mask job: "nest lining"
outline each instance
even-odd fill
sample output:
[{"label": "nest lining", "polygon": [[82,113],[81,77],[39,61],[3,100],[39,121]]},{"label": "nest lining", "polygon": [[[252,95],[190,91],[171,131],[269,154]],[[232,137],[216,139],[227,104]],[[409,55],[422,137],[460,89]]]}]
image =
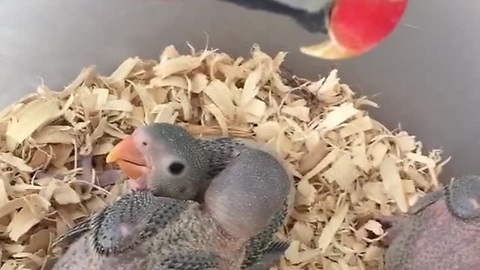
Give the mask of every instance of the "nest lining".
[{"label": "nest lining", "polygon": [[285,161],[296,182],[295,209],[279,236],[294,239],[277,269],[382,269],[384,250],[380,241],[386,233],[377,218],[404,213],[423,194],[439,187],[438,176],[447,160],[442,160],[439,149],[423,154],[422,144],[405,131],[390,131],[368,114],[368,108],[379,106],[365,97],[357,97],[347,84],[341,83],[336,69],[315,82],[287,74],[281,66],[287,53],[281,52],[272,57],[262,52],[259,46],[254,45],[248,58],[235,58],[216,50],[192,51],[184,56],[173,46],[166,47],[158,60],[144,60],[134,57],[127,59],[109,76],[98,75],[93,66],[83,69],[76,79],[61,91],[51,91],[45,84],[38,87],[37,91],[0,112],[0,245],[2,253],[2,269],[48,269],[63,250],[59,247],[52,247],[53,240],[78,222],[126,193],[125,177],[115,168],[105,164],[105,156],[119,140],[139,126],[154,122],[178,123],[196,136],[218,135],[252,139],[272,147]]}]

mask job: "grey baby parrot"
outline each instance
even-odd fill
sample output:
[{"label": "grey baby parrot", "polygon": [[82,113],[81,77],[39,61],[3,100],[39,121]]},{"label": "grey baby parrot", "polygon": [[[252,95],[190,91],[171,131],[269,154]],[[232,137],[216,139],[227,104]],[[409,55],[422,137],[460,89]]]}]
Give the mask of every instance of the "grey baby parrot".
[{"label": "grey baby parrot", "polygon": [[[59,240],[74,239],[64,255],[54,265],[53,270],[139,270],[148,269],[195,270],[206,269],[231,270],[240,269],[244,259],[245,247],[250,238],[262,232],[272,219],[282,208],[291,188],[288,175],[281,164],[271,154],[255,149],[245,149],[239,153],[225,168],[214,177],[206,191],[204,203],[157,196],[155,188],[150,191],[142,190],[126,195],[85,221],[76,226]],[[288,241],[272,241],[268,247],[264,250],[265,254],[284,252],[288,245]]]},{"label": "grey baby parrot", "polygon": [[454,180],[442,190],[435,191],[421,198],[411,209],[408,217],[402,220],[397,220],[387,232],[387,241],[388,247],[385,254],[385,270],[480,270],[480,176],[466,176],[461,178]]},{"label": "grey baby parrot", "polygon": [[[107,158],[107,162],[116,162],[124,173],[130,178],[129,183],[132,190],[148,190],[157,195],[177,199],[194,200],[202,204],[208,197],[206,191],[214,177],[224,170],[231,162],[235,161],[237,156],[244,151],[250,151],[254,146],[251,142],[227,138],[198,139],[189,134],[185,129],[177,125],[162,123],[155,123],[137,129],[129,136],[116,145]],[[264,256],[264,250],[268,249],[273,238],[283,224],[292,207],[293,196],[289,196],[284,202],[284,207],[278,211],[270,221],[268,226],[259,234],[250,239],[242,269],[259,264],[274,264],[270,261],[273,256]],[[291,195],[293,195],[293,180],[290,178],[291,190]],[[252,159],[252,169],[256,165],[256,161]],[[279,252],[277,260],[282,256]],[[246,215],[249,213],[240,213]]]}]

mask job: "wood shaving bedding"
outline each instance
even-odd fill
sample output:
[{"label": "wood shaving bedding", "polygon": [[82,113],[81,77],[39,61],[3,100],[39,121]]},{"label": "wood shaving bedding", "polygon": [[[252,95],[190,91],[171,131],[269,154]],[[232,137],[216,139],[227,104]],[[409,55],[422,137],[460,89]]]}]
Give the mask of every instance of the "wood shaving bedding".
[{"label": "wood shaving bedding", "polygon": [[158,61],[129,58],[108,77],[96,73],[94,67],[85,68],[72,83],[58,93],[42,84],[37,91],[0,112],[0,226],[1,270],[20,269],[48,269],[61,251],[59,247],[52,247],[52,241],[79,221],[126,193],[125,180],[121,173],[104,162],[105,156],[121,138],[139,126],[154,122],[179,123],[196,136],[220,135],[254,139],[274,147],[286,162],[296,181],[295,209],[287,224],[278,234],[293,240],[277,269],[316,269],[347,270],[382,269],[384,250],[380,241],[385,234],[378,220],[381,216],[403,214],[421,195],[439,187],[437,178],[447,160],[442,160],[440,150],[423,153],[421,143],[405,131],[390,131],[369,115],[367,108],[379,106],[365,97],[357,97],[347,84],[341,83],[336,69],[315,82],[289,75],[282,70],[282,63],[287,54],[281,51],[272,58],[255,45],[249,58],[234,58],[217,50],[192,51],[187,55],[180,54],[173,45],[165,48]]}]

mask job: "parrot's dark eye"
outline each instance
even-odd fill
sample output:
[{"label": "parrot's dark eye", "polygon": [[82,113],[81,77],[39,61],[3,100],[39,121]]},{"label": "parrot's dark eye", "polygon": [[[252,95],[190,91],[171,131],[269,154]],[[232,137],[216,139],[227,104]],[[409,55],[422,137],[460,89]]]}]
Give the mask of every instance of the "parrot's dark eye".
[{"label": "parrot's dark eye", "polygon": [[184,171],[185,165],[179,162],[174,162],[170,164],[168,168],[170,173],[174,175],[178,175],[182,173]]},{"label": "parrot's dark eye", "polygon": [[142,144],[143,146],[147,146],[147,142],[143,141]]}]

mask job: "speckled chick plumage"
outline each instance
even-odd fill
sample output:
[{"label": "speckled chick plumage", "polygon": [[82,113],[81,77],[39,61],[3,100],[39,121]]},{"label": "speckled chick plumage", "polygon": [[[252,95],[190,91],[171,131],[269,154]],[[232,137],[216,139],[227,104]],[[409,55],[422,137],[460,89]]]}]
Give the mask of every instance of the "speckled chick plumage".
[{"label": "speckled chick plumage", "polygon": [[[136,129],[133,135],[137,141],[137,145],[149,162],[155,165],[150,174],[141,176],[147,178],[148,189],[158,195],[178,199],[194,200],[200,203],[204,203],[206,191],[214,177],[223,171],[242,152],[260,148],[265,151],[275,156],[273,152],[252,141],[221,137],[217,138],[195,138],[180,126],[166,123],[155,123]],[[243,264],[243,268],[251,267],[262,260],[264,251],[268,249],[272,241],[276,241],[275,235],[283,224],[292,207],[293,195],[293,180],[289,176],[290,194],[285,200],[283,208],[277,212],[263,231],[250,239],[246,249],[246,254]],[[184,167],[184,172],[180,175],[171,174],[167,169],[172,162],[181,163]],[[142,147],[145,142],[149,147]]]},{"label": "speckled chick plumage", "polygon": [[[206,191],[206,199],[203,205],[193,201],[156,196],[151,191],[139,191],[128,194],[72,229],[63,238],[76,239],[54,266],[53,270],[76,270],[85,269],[96,270],[185,269],[240,269],[244,258],[246,244],[251,237],[262,232],[275,214],[281,210],[290,189],[287,173],[274,157],[262,151],[252,149],[248,149],[238,154],[234,161],[230,164],[213,179]],[[287,242],[271,242],[264,254],[283,252],[288,246]]]},{"label": "speckled chick plumage", "polygon": [[480,176],[465,176],[453,181],[442,190],[435,191],[421,198],[411,209],[408,217],[396,223],[388,232],[392,232],[391,240],[385,254],[385,270],[480,270]]}]

